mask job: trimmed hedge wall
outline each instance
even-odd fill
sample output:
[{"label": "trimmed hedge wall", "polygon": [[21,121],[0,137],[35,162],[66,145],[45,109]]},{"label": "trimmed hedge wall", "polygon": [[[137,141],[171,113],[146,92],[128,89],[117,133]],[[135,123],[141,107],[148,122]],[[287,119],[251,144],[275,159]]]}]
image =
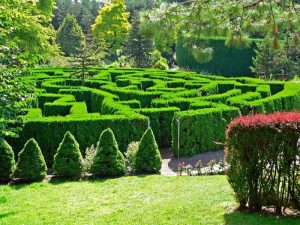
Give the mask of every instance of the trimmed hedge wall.
[{"label": "trimmed hedge wall", "polygon": [[154,133],[157,144],[161,147],[169,147],[171,144],[172,137],[171,128],[172,121],[175,113],[180,111],[180,109],[175,107],[170,107],[166,108],[152,108],[136,110],[136,112],[148,117],[150,121],[150,126],[152,129]]},{"label": "trimmed hedge wall", "polygon": [[53,164],[53,158],[60,143],[67,131],[70,131],[74,136],[80,145],[82,154],[84,154],[86,148],[96,144],[102,131],[108,128],[112,129],[119,145],[120,150],[123,152],[127,149],[127,145],[131,142],[140,140],[144,132],[147,128],[148,120],[145,116],[141,116],[134,118],[128,118],[127,116],[117,115],[114,116],[108,115],[95,118],[87,117],[70,118],[62,117],[49,117],[37,119],[32,118],[29,120],[28,116],[26,122],[25,120],[23,131],[20,138],[10,140],[10,143],[14,146],[14,150],[19,151],[29,138],[34,137],[38,143],[39,143],[48,166]]},{"label": "trimmed hedge wall", "polygon": [[222,147],[216,144],[215,142],[225,142],[225,132],[227,124],[234,118],[238,117],[240,114],[239,108],[230,107],[226,107],[204,109],[181,112],[176,113],[172,123],[172,147],[173,153],[175,157],[190,156],[199,153],[208,151],[212,151],[221,149]]},{"label": "trimmed hedge wall", "polygon": [[252,59],[255,55],[256,43],[253,41],[249,48],[244,49],[232,48],[225,46],[225,38],[218,38],[206,39],[200,38],[198,42],[206,43],[214,49],[213,58],[212,60],[206,63],[201,64],[197,62],[193,56],[184,46],[187,42],[186,38],[182,37],[178,37],[176,48],[176,58],[178,66],[184,68],[189,68],[196,71],[205,72],[212,74],[217,74],[227,76],[253,76],[253,74],[249,68],[252,64]]},{"label": "trimmed hedge wall", "polygon": [[[227,125],[231,120],[241,114],[266,113],[277,111],[287,111],[300,108],[300,84],[285,82],[271,82],[247,77],[231,78],[178,71],[165,71],[150,69],[111,69],[93,68],[94,78],[86,80],[84,87],[77,79],[70,79],[70,73],[73,69],[59,69],[64,73],[58,77],[46,75],[47,69],[34,70],[33,75],[24,77],[24,81],[30,83],[37,83],[42,87],[35,90],[38,97],[38,108],[26,109],[27,114],[23,116],[24,122],[24,128],[18,139],[11,139],[7,140],[17,152],[28,139],[35,138],[40,145],[48,165],[51,166],[54,154],[65,133],[69,131],[73,134],[80,145],[83,154],[86,147],[96,144],[101,132],[109,127],[113,130],[121,151],[124,152],[131,141],[138,141],[150,124],[159,147],[172,147],[175,156],[192,155],[196,153],[220,149],[221,147],[214,143],[224,141],[224,132]],[[178,126],[176,118],[180,120],[179,131],[179,149],[178,146]]]}]

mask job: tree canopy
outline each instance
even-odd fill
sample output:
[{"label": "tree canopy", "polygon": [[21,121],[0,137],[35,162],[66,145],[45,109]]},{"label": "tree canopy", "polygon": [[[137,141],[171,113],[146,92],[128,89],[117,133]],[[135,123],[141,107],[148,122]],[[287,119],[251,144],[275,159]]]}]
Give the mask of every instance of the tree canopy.
[{"label": "tree canopy", "polygon": [[13,0],[2,0],[0,8],[0,64],[3,65],[15,66],[17,64],[31,65],[45,59],[56,52],[54,35],[54,31],[50,25],[50,21],[52,16],[52,10],[54,6],[53,0],[46,1],[42,0],[37,1]]},{"label": "tree canopy", "polygon": [[131,27],[130,23],[128,22],[129,14],[126,10],[125,0],[114,0],[108,3],[102,8],[100,8],[99,13],[96,19],[94,24],[92,26],[92,31],[94,35],[98,38],[99,42],[103,42],[110,50],[114,51],[120,48],[122,43],[126,40],[128,32]]},{"label": "tree canopy", "polygon": [[[300,5],[292,0],[279,1],[273,0],[221,0],[217,1],[211,0],[189,0],[184,2],[174,3],[162,3],[159,8],[154,9],[149,13],[144,13],[142,27],[145,34],[154,37],[157,47],[162,51],[170,50],[170,47],[175,43],[179,35],[186,35],[189,39],[187,45],[194,55],[200,54],[199,60],[203,59],[200,55],[204,53],[198,49],[205,49],[207,46],[202,46],[196,41],[200,37],[223,36],[227,36],[227,45],[238,47],[247,47],[249,38],[254,37],[263,38],[267,36],[271,37],[273,48],[279,48],[279,39],[288,31],[294,33],[292,40],[298,40],[298,33],[300,30],[299,22],[300,17],[298,15]],[[210,51],[206,48],[206,52]]]}]

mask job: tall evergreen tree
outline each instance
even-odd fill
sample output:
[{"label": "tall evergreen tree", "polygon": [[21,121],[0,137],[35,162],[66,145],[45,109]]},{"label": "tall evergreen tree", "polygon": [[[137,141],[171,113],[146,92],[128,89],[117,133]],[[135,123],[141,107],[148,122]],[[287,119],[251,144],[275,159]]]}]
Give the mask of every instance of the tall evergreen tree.
[{"label": "tall evergreen tree", "polygon": [[82,29],[78,23],[77,22],[74,16],[70,15],[67,15],[59,29],[57,35],[57,42],[60,46],[61,50],[65,53],[66,56],[71,56],[78,53],[84,39],[84,35]]},{"label": "tall evergreen tree", "polygon": [[99,0],[83,0],[79,1],[69,0],[56,0],[57,9],[54,13],[55,15],[52,21],[53,26],[57,29],[59,28],[67,14],[73,14],[76,19],[81,26],[84,32],[86,33],[90,33],[91,31],[91,25],[95,20],[96,16],[98,15],[98,11],[101,6],[103,2]]},{"label": "tall evergreen tree", "polygon": [[154,50],[154,46],[152,40],[143,36],[140,30],[140,20],[139,16],[135,16],[132,21],[132,28],[129,34],[128,40],[126,44],[125,51],[126,55],[132,60],[135,67],[150,67],[151,65],[151,54]]},{"label": "tall evergreen tree", "polygon": [[85,79],[88,76],[93,76],[88,71],[89,68],[96,65],[100,56],[101,52],[101,48],[99,44],[98,46],[95,41],[91,35],[87,35],[81,45],[80,49],[78,49],[78,52],[72,56],[71,63],[74,70],[73,71],[72,76],[76,76],[82,80],[82,85],[84,85]]}]

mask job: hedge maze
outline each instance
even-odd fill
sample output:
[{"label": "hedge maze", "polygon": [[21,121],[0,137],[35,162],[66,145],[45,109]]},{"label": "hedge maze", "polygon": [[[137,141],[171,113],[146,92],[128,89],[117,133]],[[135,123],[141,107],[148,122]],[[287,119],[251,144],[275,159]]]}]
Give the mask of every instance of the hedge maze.
[{"label": "hedge maze", "polygon": [[300,84],[285,82],[267,82],[263,80],[251,78],[228,78],[203,75],[192,72],[183,72],[135,69],[106,69],[96,68],[89,71],[91,76],[86,79],[83,87],[81,80],[71,77],[72,69],[36,69],[32,71],[32,75],[23,78],[26,82],[35,84],[38,97],[35,108],[28,109],[24,117],[24,128],[19,138],[15,140],[9,140],[15,149],[20,149],[29,138],[35,138],[41,147],[46,161],[49,165],[53,163],[53,157],[60,142],[67,131],[72,133],[80,145],[82,152],[87,146],[95,145],[101,132],[109,127],[113,130],[121,151],[125,152],[130,142],[139,140],[149,125],[152,128],[157,142],[160,147],[167,147],[171,146],[175,156],[186,156],[201,152],[216,150],[222,148],[215,142],[223,142],[225,138],[225,130],[228,123],[234,118],[243,115],[258,113],[268,113],[276,111],[289,111],[295,109],[300,109]]}]

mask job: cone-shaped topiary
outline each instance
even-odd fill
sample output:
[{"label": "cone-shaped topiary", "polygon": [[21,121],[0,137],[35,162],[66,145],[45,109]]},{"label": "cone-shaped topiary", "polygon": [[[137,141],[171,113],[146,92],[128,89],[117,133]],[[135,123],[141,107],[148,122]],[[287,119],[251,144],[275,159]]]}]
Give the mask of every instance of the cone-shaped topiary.
[{"label": "cone-shaped topiary", "polygon": [[5,182],[9,181],[12,177],[15,169],[15,164],[14,153],[10,145],[4,140],[1,140],[0,138],[0,182]]},{"label": "cone-shaped topiary", "polygon": [[14,176],[18,178],[20,178],[27,181],[38,181],[43,180],[46,176],[47,167],[41,150],[37,142],[33,138],[29,140],[28,140],[24,147],[21,151],[18,156],[18,161],[16,166],[16,170]]},{"label": "cone-shaped topiary", "polygon": [[82,155],[80,151],[79,145],[74,136],[68,131],[64,136],[64,137],[58,148],[57,152],[54,157],[54,165],[53,163],[54,174],[58,176],[64,177],[77,178],[81,176],[83,169],[83,160]]},{"label": "cone-shaped topiary", "polygon": [[100,136],[99,144],[97,147],[96,155],[95,156],[91,167],[91,171],[94,175],[103,176],[120,176],[125,174],[126,172],[125,159],[122,153],[119,151],[117,142],[116,141],[115,137],[112,130],[110,129],[105,129]]},{"label": "cone-shaped topiary", "polygon": [[135,166],[137,171],[141,172],[152,173],[156,173],[160,171],[162,162],[161,156],[151,128],[148,128],[142,137],[141,141],[140,141],[136,155],[136,164]]}]

